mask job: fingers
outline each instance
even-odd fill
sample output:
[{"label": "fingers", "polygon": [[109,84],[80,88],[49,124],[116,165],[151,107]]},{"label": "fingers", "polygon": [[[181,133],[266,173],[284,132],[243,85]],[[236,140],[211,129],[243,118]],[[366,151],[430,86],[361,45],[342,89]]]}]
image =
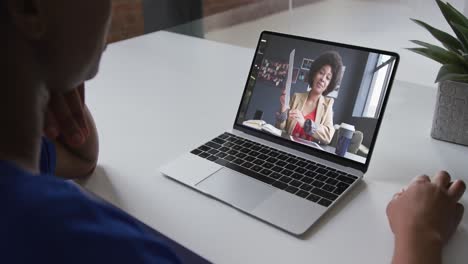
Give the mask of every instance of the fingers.
[{"label": "fingers", "polygon": [[[399,192],[395,193],[392,198],[392,200],[395,200],[401,196],[408,188],[408,186],[405,186],[401,188]],[[414,177],[413,181],[418,180],[424,180],[425,182],[425,177],[421,176],[419,176],[415,178]],[[424,178],[419,179],[419,177],[423,177]]]},{"label": "fingers", "polygon": [[402,189],[400,192],[396,193],[393,195],[392,200],[396,200],[398,198],[402,195],[404,191]]},{"label": "fingers", "polygon": [[[435,175],[433,182],[439,187],[447,191],[448,194],[453,200],[458,201],[460,200],[466,190],[466,185],[462,180],[457,180],[451,183],[451,178],[449,174],[445,171],[440,171]],[[431,182],[430,178],[426,175],[424,175],[415,177],[410,183],[409,186],[420,183],[429,183]]]},{"label": "fingers", "polygon": [[53,113],[48,108],[46,115],[45,123],[44,128],[44,132],[46,136],[50,139],[54,139],[58,137],[60,133],[59,130],[59,126],[55,117]]},{"label": "fingers", "polygon": [[456,181],[452,183],[448,190],[448,193],[449,197],[450,197],[456,201],[459,201],[463,195],[466,189],[466,186],[464,182],[460,180],[456,180]]},{"label": "fingers", "polygon": [[440,187],[444,189],[447,189],[451,181],[451,178],[449,174],[445,171],[439,171],[436,175],[434,179],[434,183]]},{"label": "fingers", "polygon": [[429,177],[430,176],[425,175],[421,175],[419,176],[418,176],[414,178],[413,179],[410,183],[409,186],[414,184],[423,183],[430,183],[431,181]]},{"label": "fingers", "polygon": [[289,117],[293,119],[299,120],[300,118],[300,116],[296,114],[291,114]]},{"label": "fingers", "polygon": [[85,141],[84,136],[81,131],[80,125],[78,123],[75,119],[64,97],[60,95],[53,95],[50,102],[50,106],[51,110],[54,114],[55,119],[58,125],[60,131],[63,135],[69,144],[76,146],[80,145]]},{"label": "fingers", "polygon": [[78,93],[80,97],[80,101],[83,106],[85,105],[85,89],[84,91],[85,86],[83,82],[81,85],[77,87]]},{"label": "fingers", "polygon": [[289,114],[291,118],[292,117],[299,117],[301,115],[300,111],[296,110],[290,110]]},{"label": "fingers", "polygon": [[71,117],[75,120],[80,127],[82,131],[87,136],[89,135],[89,131],[87,123],[85,118],[85,114],[84,114],[82,101],[79,89],[76,89],[64,95],[65,100],[71,113]]}]

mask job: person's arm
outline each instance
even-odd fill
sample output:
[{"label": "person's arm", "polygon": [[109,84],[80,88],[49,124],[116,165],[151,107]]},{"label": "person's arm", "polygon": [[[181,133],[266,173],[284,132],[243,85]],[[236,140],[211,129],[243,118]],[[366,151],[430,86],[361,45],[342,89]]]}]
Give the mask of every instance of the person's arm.
[{"label": "person's arm", "polygon": [[283,111],[285,112],[280,112],[276,114],[276,120],[275,127],[279,129],[284,130],[285,128],[286,123],[288,116],[288,110]]},{"label": "person's arm", "polygon": [[285,96],[285,89],[283,89],[280,98],[280,110],[277,114],[276,112],[276,120],[275,127],[279,129],[284,130],[288,116],[288,108],[286,107]]},{"label": "person's arm", "polygon": [[449,174],[445,172],[439,172],[431,183],[429,176],[422,176],[416,177],[408,187],[397,193],[387,207],[387,214],[392,231],[395,236],[395,246],[392,264],[423,264],[440,264],[442,261],[442,251],[443,247],[455,231],[463,215],[464,207],[458,202],[461,198],[466,188],[464,182],[459,180],[452,182]]},{"label": "person's arm", "polygon": [[280,97],[280,112],[276,113],[276,120],[275,127],[279,129],[284,130],[286,126],[286,124],[288,117],[288,113],[292,106],[292,101],[293,103],[296,97],[296,94],[294,94],[290,102],[289,103],[289,107],[286,106],[285,97],[285,90],[283,90],[283,92]]},{"label": "person's arm", "polygon": [[393,264],[442,264],[442,250],[443,244],[440,238],[434,237],[434,234],[430,234],[414,232],[406,234],[402,234],[398,237],[395,237],[395,247],[393,260]]}]

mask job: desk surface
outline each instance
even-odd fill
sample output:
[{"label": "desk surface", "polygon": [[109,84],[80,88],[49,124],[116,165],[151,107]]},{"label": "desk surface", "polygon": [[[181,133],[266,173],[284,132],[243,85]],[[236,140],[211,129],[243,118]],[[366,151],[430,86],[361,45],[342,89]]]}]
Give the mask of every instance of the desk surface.
[{"label": "desk surface", "polygon": [[[94,115],[100,135],[101,148],[99,164],[95,174],[84,183],[85,187],[130,213],[157,230],[206,258],[217,263],[388,263],[392,255],[393,237],[387,223],[384,209],[394,193],[414,176],[423,173],[432,174],[437,170],[446,168],[455,176],[468,180],[466,159],[468,148],[431,139],[429,134],[436,91],[432,88],[401,82],[395,82],[369,170],[362,185],[328,214],[301,240],[166,178],[157,171],[160,166],[226,130],[231,129],[253,54],[253,50],[165,32],[159,32],[109,46],[103,58],[100,75],[88,85],[87,102]],[[468,259],[468,218],[465,217],[459,229],[445,250],[446,263],[466,263]],[[193,128],[194,133],[186,133],[187,128]],[[466,205],[468,200],[466,195],[463,200]]]}]

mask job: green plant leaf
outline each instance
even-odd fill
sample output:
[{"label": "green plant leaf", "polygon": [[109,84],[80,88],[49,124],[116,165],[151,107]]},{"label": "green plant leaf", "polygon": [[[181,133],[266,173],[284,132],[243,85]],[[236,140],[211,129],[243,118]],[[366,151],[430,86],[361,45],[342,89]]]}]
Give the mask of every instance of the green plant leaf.
[{"label": "green plant leaf", "polygon": [[417,40],[409,40],[412,42],[423,47],[433,49],[438,51],[439,52],[449,52],[441,47],[425,42]]},{"label": "green plant leaf", "polygon": [[[449,24],[454,32],[460,40],[463,40],[463,35],[457,28],[452,25],[454,24],[458,24],[468,26],[468,20],[464,15],[459,12],[452,6],[443,2],[440,0],[436,0],[437,3],[442,13],[446,20]],[[468,48],[463,42],[462,45],[463,46],[465,51],[468,51]]]},{"label": "green plant leaf", "polygon": [[439,47],[435,46],[435,48],[427,48],[429,47],[421,48],[408,48],[408,51],[409,50],[424,56],[436,61],[444,65],[446,64],[450,64],[457,65],[461,67],[466,67],[467,63],[462,57],[452,52],[443,49]]},{"label": "green plant leaf", "polygon": [[447,80],[460,81],[464,81],[464,82],[468,81],[468,72],[464,69],[456,65],[446,64],[441,67],[439,71],[435,81],[436,83],[441,82]]},{"label": "green plant leaf", "polygon": [[461,51],[459,50],[464,50],[464,46],[457,39],[451,35],[445,32],[435,28],[422,21],[415,19],[411,19],[412,21],[421,26],[430,32],[432,36],[434,36],[437,40],[441,42],[442,45],[448,49],[458,53]]},{"label": "green plant leaf", "polygon": [[454,14],[456,14],[458,19],[463,23],[460,24],[467,26],[468,26],[468,19],[464,14],[459,11],[448,2],[446,4]]},{"label": "green plant leaf", "polygon": [[448,23],[454,22],[460,24],[464,25],[468,25],[468,18],[465,16],[455,8],[449,3],[448,2],[446,3],[440,0],[436,0],[437,4],[438,4],[439,8],[446,19]]},{"label": "green plant leaf", "polygon": [[465,47],[468,47],[468,29],[467,27],[456,23],[452,23],[452,26],[456,28],[462,36],[461,41],[462,39],[462,45],[463,43]]},{"label": "green plant leaf", "polygon": [[[411,40],[411,42],[426,48],[432,51],[432,53],[441,54],[447,54],[447,57],[452,61],[453,65],[457,65],[465,71],[468,72],[468,60],[464,56],[444,49],[438,46],[428,43],[421,41],[415,40]],[[444,64],[441,60],[438,61]],[[466,57],[467,54],[463,53]]]}]

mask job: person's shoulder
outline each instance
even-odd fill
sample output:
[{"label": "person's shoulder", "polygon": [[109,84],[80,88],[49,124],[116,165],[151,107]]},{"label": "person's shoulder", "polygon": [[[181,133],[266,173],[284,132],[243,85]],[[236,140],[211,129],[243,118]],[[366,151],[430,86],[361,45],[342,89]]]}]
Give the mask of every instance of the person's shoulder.
[{"label": "person's shoulder", "polygon": [[[4,236],[0,240],[0,244],[9,240],[15,241],[7,246],[12,256],[27,248],[29,255],[45,260],[49,263],[64,263],[63,261],[68,259],[67,263],[83,263],[90,259],[98,260],[104,263],[109,259],[121,263],[131,263],[134,259],[142,260],[137,262],[148,263],[150,259],[158,260],[162,263],[178,263],[177,259],[165,243],[157,237],[148,232],[139,222],[119,209],[86,193],[73,183],[48,175],[19,175],[16,180],[9,184],[13,190],[9,192],[10,197],[3,197],[4,194],[0,193],[0,205],[4,205],[0,222],[0,230]],[[70,257],[77,248],[80,249],[76,259],[71,260]],[[24,256],[30,261],[34,258]]]},{"label": "person's shoulder", "polygon": [[[47,197],[52,196],[53,197],[56,192],[63,191],[64,187],[68,189],[68,183],[55,177],[55,176],[48,174],[40,174],[34,175],[18,167],[12,163],[4,162],[0,162],[0,197],[8,195],[10,199],[8,204],[4,204],[7,206],[12,203],[18,202],[16,203],[15,208],[32,206],[30,205],[41,203],[43,199],[47,199]],[[0,198],[0,203],[5,203],[6,201]]]},{"label": "person's shoulder", "polygon": [[47,226],[58,229],[62,228],[66,229],[70,227],[68,224],[78,223],[91,215],[95,216],[100,212],[105,210],[109,211],[109,206],[96,200],[83,190],[74,182],[62,179],[50,174],[41,174],[37,175],[23,175],[10,185],[10,203],[15,206],[9,209],[13,211],[21,211],[31,219],[44,220],[43,222],[39,221],[36,223],[41,223]]},{"label": "person's shoulder", "polygon": [[333,105],[334,101],[334,98],[322,96],[324,104],[327,105]]},{"label": "person's shoulder", "polygon": [[24,215],[25,219],[35,219],[37,224],[46,224],[57,221],[57,224],[60,224],[60,220],[72,215],[72,209],[76,213],[87,209],[87,202],[78,188],[75,184],[58,178],[52,175],[46,174],[31,175],[26,173],[20,173],[9,176],[9,181],[5,186],[9,189],[0,194],[0,198],[4,195],[9,195],[6,201],[2,197],[0,199],[4,209],[7,208],[6,213],[10,216],[20,213]]},{"label": "person's shoulder", "polygon": [[306,100],[308,96],[308,92],[304,92],[306,93],[294,93],[292,99],[294,101],[302,101]]},{"label": "person's shoulder", "polygon": [[[65,227],[70,215],[67,217],[63,217],[63,208],[69,208],[68,210],[75,210],[78,212],[83,205],[78,197],[77,192],[70,184],[51,175],[43,174],[34,175],[22,170],[10,164],[6,166],[0,166],[0,205],[2,209],[2,216],[0,219],[0,233],[2,233],[2,238],[0,238],[0,244],[6,243],[5,246],[6,251],[4,256],[7,260],[10,257],[19,257],[18,263],[26,263],[37,258],[41,259],[51,252],[51,248],[55,248],[57,239],[59,240],[66,239]],[[69,198],[75,196],[74,200]],[[58,263],[52,261],[49,263]]]}]

